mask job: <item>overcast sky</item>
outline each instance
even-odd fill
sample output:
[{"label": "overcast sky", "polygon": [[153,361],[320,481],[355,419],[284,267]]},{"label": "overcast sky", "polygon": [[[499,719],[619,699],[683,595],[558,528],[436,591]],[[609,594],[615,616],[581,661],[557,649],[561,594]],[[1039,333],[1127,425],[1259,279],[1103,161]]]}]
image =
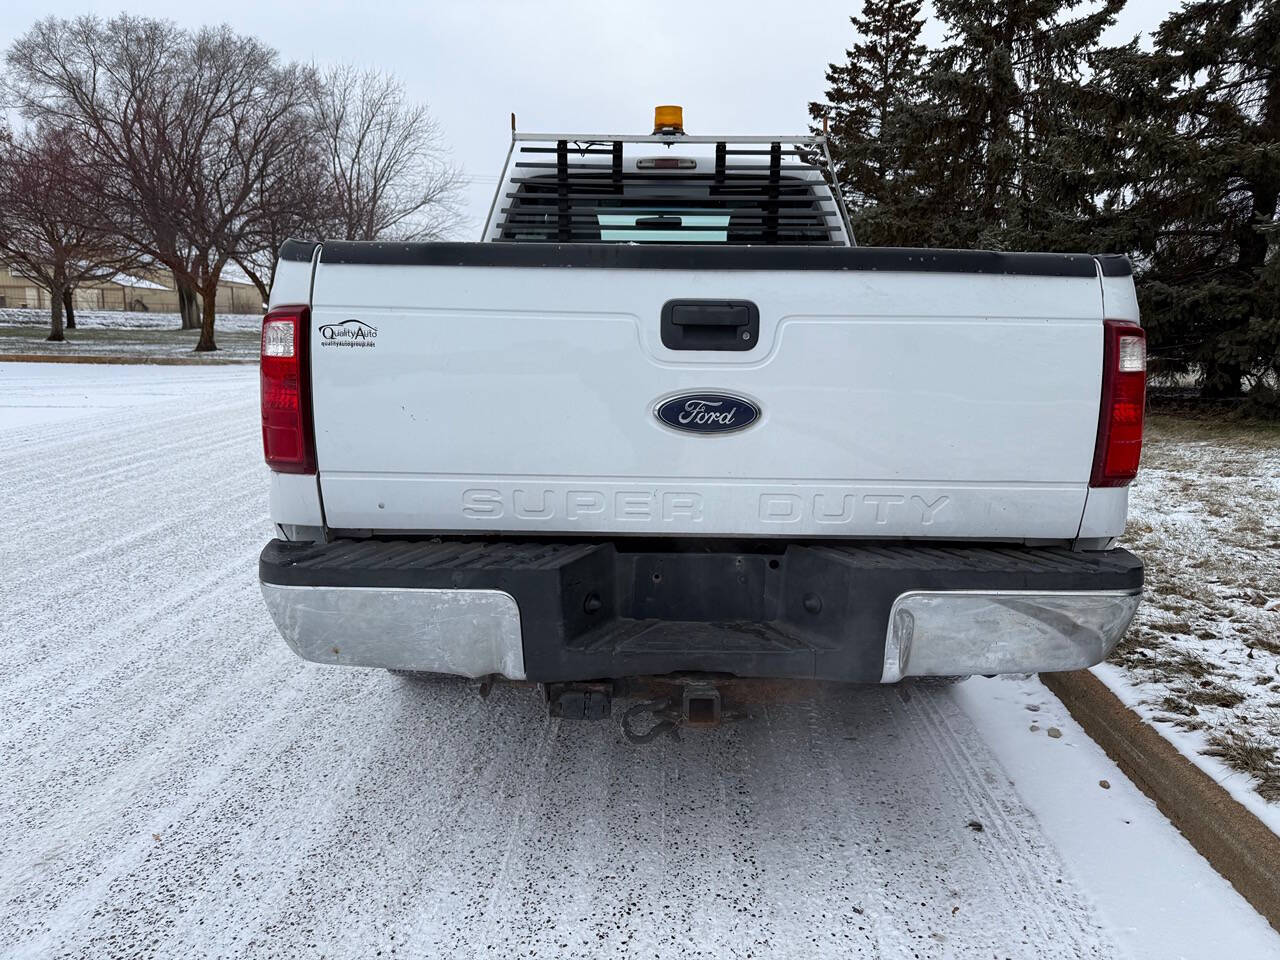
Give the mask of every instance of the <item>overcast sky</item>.
[{"label": "overcast sky", "polygon": [[[751,0],[440,0],[339,2],[335,0],[225,0],[209,5],[150,0],[120,4],[47,0],[6,0],[0,31],[0,46],[5,49],[39,17],[94,12],[106,18],[122,11],[173,19],[188,27],[222,20],[273,45],[286,57],[326,65],[341,61],[395,71],[414,97],[426,101],[441,124],[454,157],[468,174],[467,209],[473,222],[463,239],[477,235],[509,144],[509,113],[515,111],[520,129],[532,132],[649,132],[654,104],[683,104],[687,131],[700,134],[783,134],[806,130],[808,101],[822,96],[826,63],[840,59],[854,37],[848,18],[862,0],[803,0],[789,4]],[[1131,0],[1107,39],[1117,43],[1153,29],[1177,4],[1171,0]],[[926,28],[926,41],[941,40],[941,31],[931,22]]]}]

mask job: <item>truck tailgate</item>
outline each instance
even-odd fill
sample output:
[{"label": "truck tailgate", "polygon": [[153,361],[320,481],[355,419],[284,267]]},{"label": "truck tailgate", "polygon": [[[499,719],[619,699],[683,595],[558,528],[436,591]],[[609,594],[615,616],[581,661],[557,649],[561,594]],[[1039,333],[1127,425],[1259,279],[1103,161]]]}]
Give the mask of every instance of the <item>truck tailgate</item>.
[{"label": "truck tailgate", "polygon": [[[729,270],[326,263],[321,254],[312,295],[312,368],[317,458],[326,521],[338,530],[729,536],[1072,538],[1080,527],[1096,436],[1102,361],[1102,299],[1097,276],[858,270]],[[673,350],[664,345],[659,324],[665,302],[684,299],[749,301],[759,309],[758,343],[746,351]],[[701,435],[671,429],[654,414],[656,403],[685,391],[744,396],[759,408],[759,420],[741,431]]]}]

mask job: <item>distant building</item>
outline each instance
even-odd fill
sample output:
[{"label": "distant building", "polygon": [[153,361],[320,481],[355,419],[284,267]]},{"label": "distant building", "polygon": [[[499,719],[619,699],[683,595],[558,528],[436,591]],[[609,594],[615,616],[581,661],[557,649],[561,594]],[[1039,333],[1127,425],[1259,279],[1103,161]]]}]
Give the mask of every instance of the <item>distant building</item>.
[{"label": "distant building", "polygon": [[[120,275],[110,280],[80,285],[75,292],[72,305],[76,311],[120,310],[160,313],[177,313],[179,309],[177,292],[167,271],[148,271],[145,277]],[[0,308],[22,307],[45,310],[50,308],[49,293],[26,277],[16,268],[0,263]],[[217,289],[216,308],[219,314],[250,314],[263,312],[262,298],[256,287],[246,279],[225,274]]]}]

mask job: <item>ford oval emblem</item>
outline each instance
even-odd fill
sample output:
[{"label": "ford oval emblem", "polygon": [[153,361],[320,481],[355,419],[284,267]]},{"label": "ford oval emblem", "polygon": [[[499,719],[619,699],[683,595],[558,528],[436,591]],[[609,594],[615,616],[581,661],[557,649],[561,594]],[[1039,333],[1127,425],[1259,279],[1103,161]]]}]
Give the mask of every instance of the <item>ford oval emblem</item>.
[{"label": "ford oval emblem", "polygon": [[677,430],[698,434],[727,433],[744,429],[759,419],[762,410],[754,403],[740,396],[721,393],[684,393],[661,400],[655,407],[655,415],[663,423]]}]

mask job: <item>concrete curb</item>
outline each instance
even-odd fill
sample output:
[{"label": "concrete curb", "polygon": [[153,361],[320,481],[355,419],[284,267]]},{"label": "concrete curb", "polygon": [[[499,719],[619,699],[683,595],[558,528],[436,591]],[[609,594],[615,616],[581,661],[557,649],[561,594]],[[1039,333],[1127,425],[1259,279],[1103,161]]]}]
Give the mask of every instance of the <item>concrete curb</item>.
[{"label": "concrete curb", "polygon": [[65,363],[82,364],[169,365],[213,366],[220,365],[245,365],[256,364],[257,360],[213,357],[206,359],[198,359],[194,357],[172,356],[155,357],[122,355],[83,355],[33,354],[0,354],[0,362]]},{"label": "concrete curb", "polygon": [[1097,677],[1087,670],[1073,672],[1040,674],[1041,681],[1062,701],[1076,721],[1208,861],[1275,928],[1280,932],[1280,838],[1115,696]]}]

